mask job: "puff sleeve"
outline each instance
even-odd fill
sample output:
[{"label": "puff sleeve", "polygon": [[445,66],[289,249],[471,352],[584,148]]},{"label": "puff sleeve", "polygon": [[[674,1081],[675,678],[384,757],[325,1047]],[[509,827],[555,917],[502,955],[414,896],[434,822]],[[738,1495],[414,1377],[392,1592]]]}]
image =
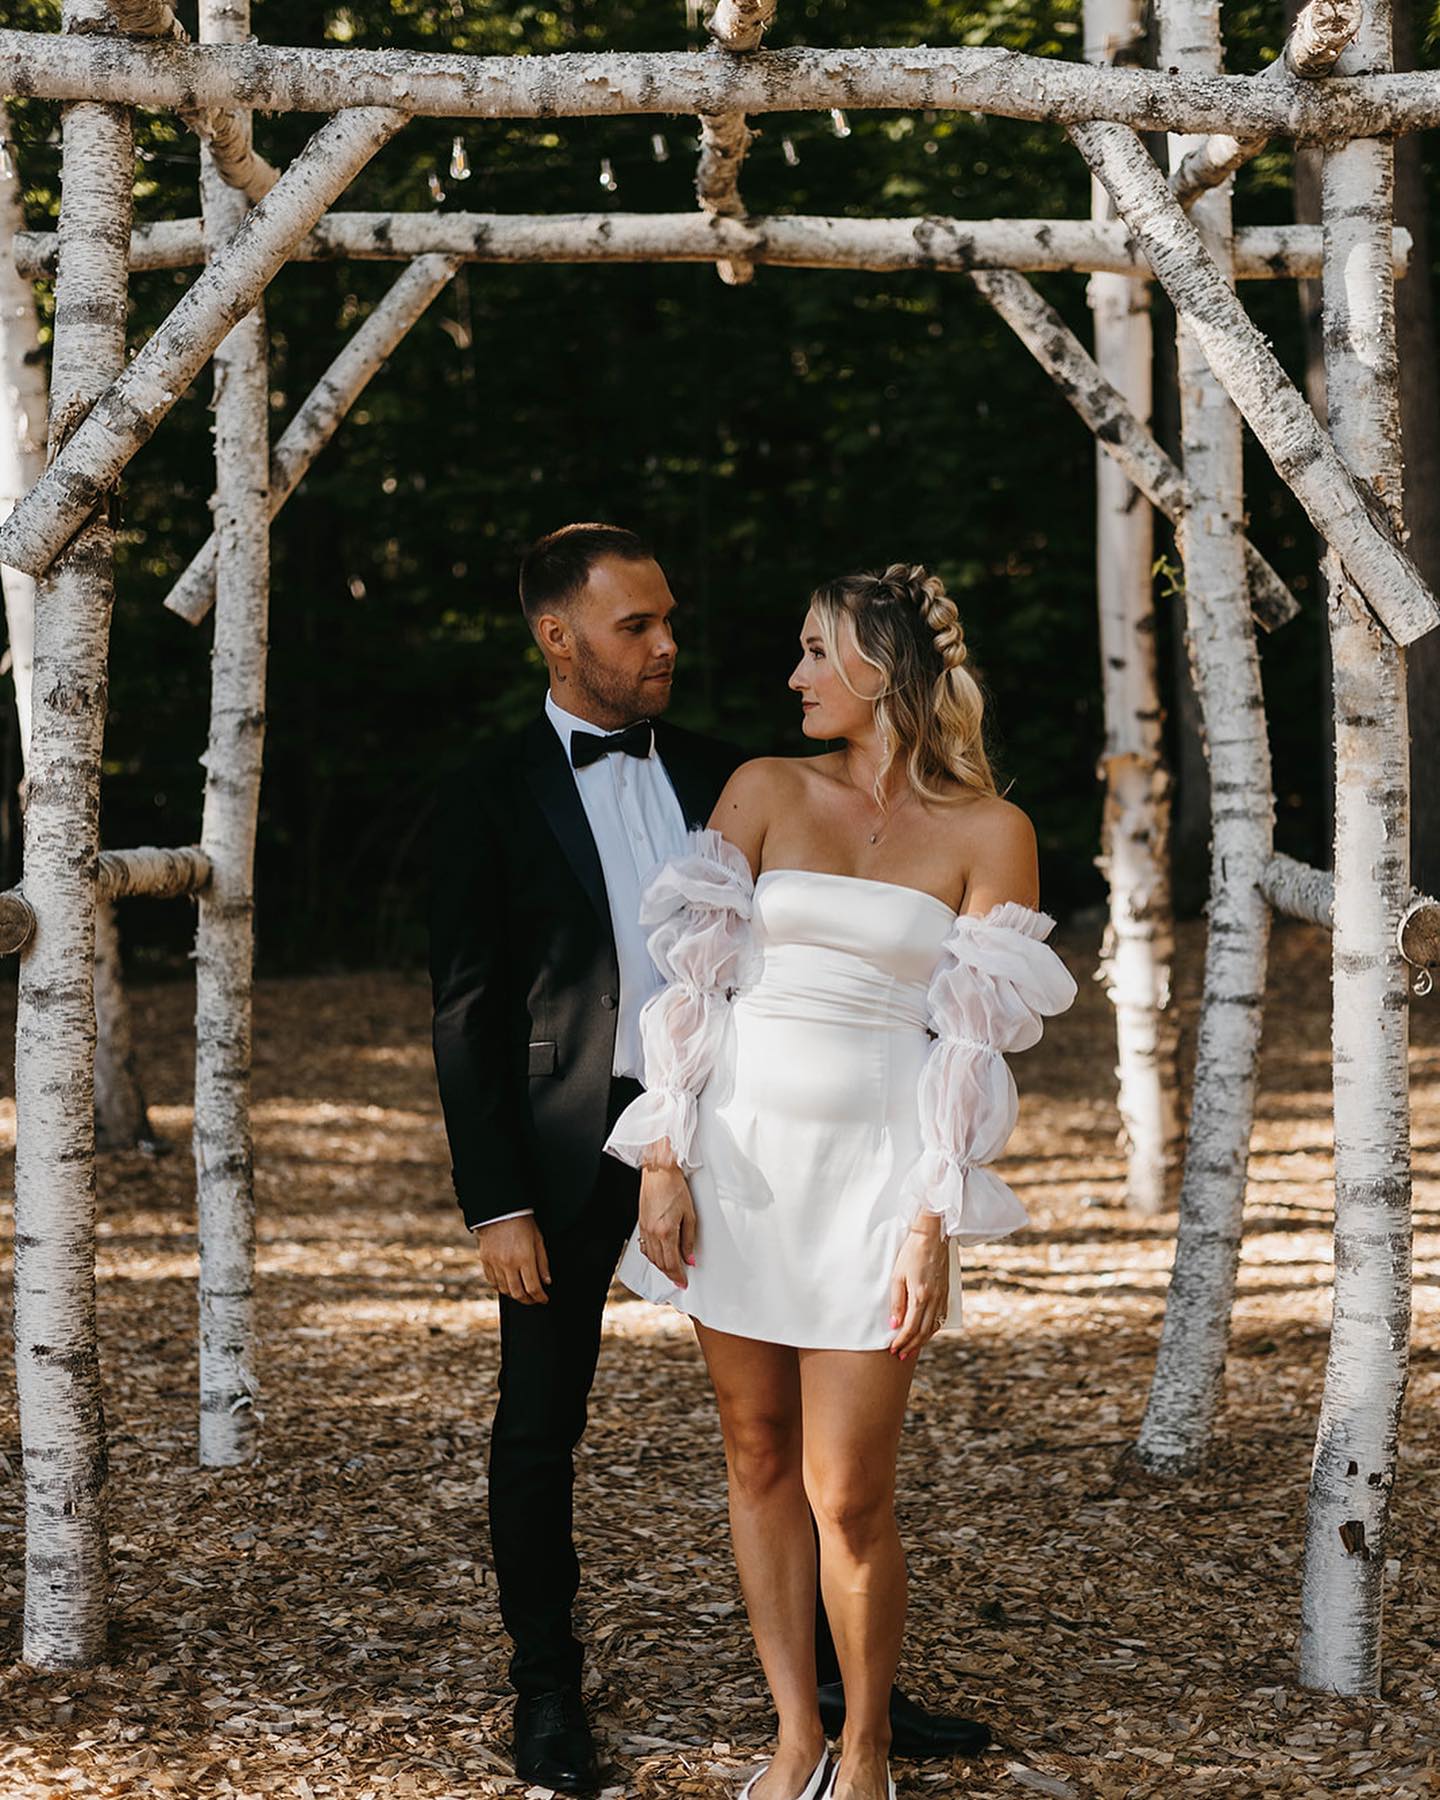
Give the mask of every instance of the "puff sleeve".
[{"label": "puff sleeve", "polygon": [[726,1023],[726,1010],[748,961],[754,881],[747,858],[717,830],[691,830],[685,852],[662,863],[649,878],[641,896],[640,921],[646,927],[649,953],[667,983],[643,1005],[639,1018],[646,1090],[619,1115],[604,1146],[606,1153],[639,1168],[653,1146],[667,1139],[679,1164],[687,1173],[695,1167],[696,1098],[713,1069]]},{"label": "puff sleeve", "polygon": [[1076,998],[1076,984],[1056,953],[1044,942],[1055,924],[1050,916],[1009,901],[980,916],[957,916],[927,989],[927,1011],[936,1038],[922,1072],[918,1096],[923,1154],[906,1175],[901,1196],[915,1212],[930,1211],[942,1216],[945,1236],[965,1243],[1004,1236],[1028,1223],[1028,1214],[1014,1193],[986,1166],[1002,1153],[1016,1122],[1019,1099],[1005,1053],[1031,1047],[1042,1037],[1042,1018],[1064,1012]]}]

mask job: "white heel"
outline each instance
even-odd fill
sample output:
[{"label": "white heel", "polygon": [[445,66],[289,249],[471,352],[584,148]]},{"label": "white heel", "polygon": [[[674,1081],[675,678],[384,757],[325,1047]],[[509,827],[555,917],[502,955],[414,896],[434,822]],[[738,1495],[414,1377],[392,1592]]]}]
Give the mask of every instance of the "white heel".
[{"label": "white heel", "polygon": [[[822,1800],[822,1796],[830,1790],[832,1773],[828,1749],[823,1752],[816,1768],[801,1794],[795,1800]],[[763,1769],[752,1776],[738,1796],[736,1800],[750,1800],[756,1785],[767,1771]]]}]

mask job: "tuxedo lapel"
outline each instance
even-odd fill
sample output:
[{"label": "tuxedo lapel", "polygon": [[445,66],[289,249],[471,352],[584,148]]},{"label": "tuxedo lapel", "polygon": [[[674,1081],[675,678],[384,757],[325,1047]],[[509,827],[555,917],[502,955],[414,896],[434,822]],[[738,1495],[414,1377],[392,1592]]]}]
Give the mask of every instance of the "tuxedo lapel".
[{"label": "tuxedo lapel", "polygon": [[544,815],[573,870],[609,934],[611,928],[609,905],[600,856],[580,799],[574,776],[559,738],[549,719],[543,716],[528,726],[525,762],[527,778]]},{"label": "tuxedo lapel", "polygon": [[661,720],[655,722],[656,746],[675,791],[689,828],[705,827],[715,802],[714,781],[698,764],[684,738],[676,733]]}]

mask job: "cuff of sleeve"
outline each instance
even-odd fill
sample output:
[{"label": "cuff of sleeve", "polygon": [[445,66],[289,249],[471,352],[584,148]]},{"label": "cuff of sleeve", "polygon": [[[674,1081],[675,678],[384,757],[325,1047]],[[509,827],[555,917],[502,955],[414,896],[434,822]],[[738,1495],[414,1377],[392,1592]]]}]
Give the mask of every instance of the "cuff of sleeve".
[{"label": "cuff of sleeve", "polygon": [[526,1208],[487,1219],[473,1222],[467,1227],[472,1233],[489,1225],[520,1217],[534,1217],[534,1208]]},{"label": "cuff of sleeve", "polygon": [[667,1140],[676,1161],[687,1174],[698,1164],[693,1155],[697,1110],[695,1097],[686,1090],[655,1088],[641,1094],[627,1106],[616,1121],[604,1146],[605,1152],[633,1167],[642,1168],[656,1146]]},{"label": "cuff of sleeve", "polygon": [[1029,1224],[1029,1215],[1013,1191],[988,1167],[966,1163],[941,1151],[929,1150],[907,1178],[902,1197],[913,1206],[942,1216],[944,1236],[964,1244],[1003,1238]]}]

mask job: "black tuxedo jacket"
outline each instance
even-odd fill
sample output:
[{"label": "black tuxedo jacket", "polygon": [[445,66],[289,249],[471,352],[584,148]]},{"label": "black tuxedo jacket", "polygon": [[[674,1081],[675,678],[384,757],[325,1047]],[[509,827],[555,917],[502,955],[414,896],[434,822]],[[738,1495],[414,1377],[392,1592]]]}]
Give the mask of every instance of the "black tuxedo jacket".
[{"label": "black tuxedo jacket", "polygon": [[[437,799],[432,867],[430,959],[434,1014],[434,1052],[455,1188],[467,1227],[532,1207],[543,1230],[572,1222],[592,1192],[606,1135],[619,995],[618,965],[601,862],[564,749],[550,720],[542,714],[520,732],[491,743],[445,783]],[[690,826],[705,825],[728,776],[744,758],[738,748],[656,721],[656,744]]]}]

